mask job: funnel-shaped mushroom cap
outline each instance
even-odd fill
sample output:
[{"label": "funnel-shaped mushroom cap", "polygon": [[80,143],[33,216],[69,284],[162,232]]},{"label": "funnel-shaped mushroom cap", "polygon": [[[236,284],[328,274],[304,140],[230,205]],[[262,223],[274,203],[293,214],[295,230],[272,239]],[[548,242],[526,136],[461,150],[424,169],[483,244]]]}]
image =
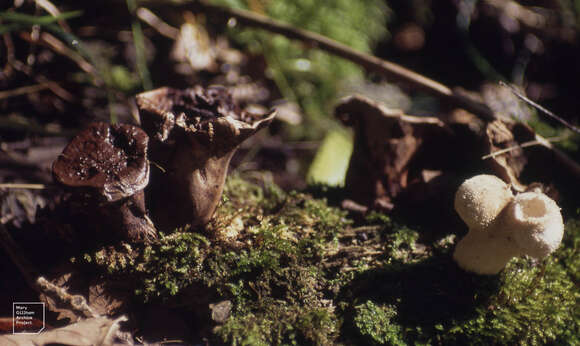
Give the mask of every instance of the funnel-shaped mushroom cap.
[{"label": "funnel-shaped mushroom cap", "polygon": [[515,197],[513,202],[507,206],[505,218],[507,227],[511,228],[511,233],[517,245],[521,248],[523,253],[538,259],[544,258],[557,249],[560,244],[563,237],[564,229],[563,219],[558,206],[554,201],[542,193],[534,192],[520,193]]},{"label": "funnel-shaped mushroom cap", "polygon": [[462,219],[470,229],[483,229],[490,224],[513,198],[509,186],[500,179],[492,175],[479,175],[465,181],[459,188],[455,196],[455,209]]},{"label": "funnel-shaped mushroom cap", "polygon": [[234,103],[230,93],[225,87],[217,86],[211,86],[205,89],[199,86],[189,89],[181,90],[165,87],[139,94],[136,98],[140,111],[143,127],[149,135],[163,142],[175,136],[175,132],[186,134],[189,139],[206,147],[214,154],[218,155],[229,152],[260,129],[268,125],[274,117],[274,112],[263,115],[251,114],[240,110]]},{"label": "funnel-shaped mushroom cap", "polygon": [[149,166],[146,156],[148,144],[148,136],[144,131],[137,127],[130,125],[112,125],[105,123],[94,123],[78,134],[65,148],[53,165],[53,176],[58,182],[71,187],[85,187],[96,191],[109,201],[116,201],[132,195],[146,186],[149,180]]},{"label": "funnel-shaped mushroom cap", "polygon": [[[179,90],[165,87],[137,95],[137,102],[143,127],[149,135],[157,140],[152,146],[151,158],[165,168],[165,173],[152,177],[160,180],[153,185],[164,188],[154,188],[150,191],[152,203],[159,204],[159,208],[154,208],[155,223],[170,230],[188,224],[195,226],[203,226],[210,220],[220,200],[227,173],[229,163],[238,146],[272,121],[275,115],[274,111],[264,115],[255,115],[242,111],[235,105],[227,88],[216,86],[205,88],[197,86],[189,89]],[[176,207],[170,210],[160,207],[168,204]]]}]

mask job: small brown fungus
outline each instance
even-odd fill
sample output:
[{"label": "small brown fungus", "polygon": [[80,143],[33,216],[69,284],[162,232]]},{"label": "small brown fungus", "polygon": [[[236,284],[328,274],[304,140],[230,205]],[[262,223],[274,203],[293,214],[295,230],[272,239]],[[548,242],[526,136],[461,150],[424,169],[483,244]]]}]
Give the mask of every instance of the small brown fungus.
[{"label": "small brown fungus", "polygon": [[111,225],[121,238],[132,241],[141,240],[146,240],[157,237],[154,226],[147,217],[143,190],[149,181],[149,164],[147,159],[148,137],[144,131],[137,127],[125,124],[121,125],[112,125],[105,123],[99,122],[92,124],[87,128],[79,133],[65,148],[53,165],[53,175],[56,181],[68,187],[73,188],[86,199],[95,201],[98,209],[96,213],[107,218],[107,223]]},{"label": "small brown fungus", "polygon": [[165,229],[170,230],[189,224],[193,226],[204,226],[209,222],[221,197],[229,163],[233,155],[241,143],[262,128],[268,126],[275,116],[275,111],[261,116],[242,111],[234,104],[231,94],[225,87],[213,86],[206,88],[196,87],[182,90],[165,87],[137,95],[137,102],[143,127],[154,140],[151,150],[151,159],[164,168],[165,172],[155,172],[152,178],[151,199],[156,224]]}]

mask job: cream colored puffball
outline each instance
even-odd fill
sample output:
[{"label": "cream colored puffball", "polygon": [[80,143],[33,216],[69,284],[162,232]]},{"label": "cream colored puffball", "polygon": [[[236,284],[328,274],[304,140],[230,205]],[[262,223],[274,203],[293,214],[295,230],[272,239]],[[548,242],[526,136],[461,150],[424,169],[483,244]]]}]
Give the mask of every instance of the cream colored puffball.
[{"label": "cream colored puffball", "polygon": [[506,227],[511,228],[511,234],[523,253],[532,257],[539,259],[546,257],[557,249],[560,244],[563,237],[564,229],[564,223],[558,205],[551,199],[542,193],[532,192],[518,194],[508,206],[505,215],[502,219],[505,220]]},{"label": "cream colored puffball", "polygon": [[514,197],[511,193],[508,186],[495,176],[481,175],[464,181],[456,194],[455,205],[456,210],[464,221],[469,227],[469,233],[459,241],[454,251],[453,258],[461,268],[480,274],[497,274],[503,269],[510,259],[517,256],[526,255],[539,259],[545,258],[558,248],[563,237],[564,227],[560,209],[554,201],[542,193],[538,192],[528,192],[519,194]]},{"label": "cream colored puffball", "polygon": [[479,274],[488,275],[498,274],[506,265],[510,259],[520,254],[518,247],[511,238],[493,234],[491,230],[483,232],[476,230],[471,230],[465,237],[461,239],[457,245],[453,254],[453,259],[462,269]]},{"label": "cream colored puffball", "polygon": [[456,193],[454,206],[459,215],[470,229],[484,229],[494,220],[509,202],[513,199],[513,195],[510,190],[509,186],[496,176],[490,175],[479,175],[466,180],[461,184]]}]

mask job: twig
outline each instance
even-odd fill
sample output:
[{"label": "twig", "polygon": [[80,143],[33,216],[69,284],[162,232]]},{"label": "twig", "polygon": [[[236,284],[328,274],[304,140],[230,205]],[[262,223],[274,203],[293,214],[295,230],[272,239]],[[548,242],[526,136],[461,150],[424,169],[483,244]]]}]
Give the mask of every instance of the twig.
[{"label": "twig", "polygon": [[249,11],[228,8],[211,4],[206,1],[201,0],[193,2],[189,1],[181,2],[162,2],[154,0],[148,0],[140,2],[149,6],[162,6],[172,5],[182,10],[201,11],[213,13],[230,18],[234,18],[240,23],[245,25],[259,28],[282,35],[288,38],[300,40],[312,46],[351,61],[363,67],[369,71],[379,73],[393,79],[405,82],[416,88],[452,102],[472,112],[476,113],[483,118],[489,120],[494,118],[493,112],[484,104],[466,97],[444,85],[399,65],[358,51],[338,42],[321,35],[305,30],[299,29],[292,26]]},{"label": "twig", "polygon": [[572,173],[578,177],[580,177],[580,165],[563,152],[557,148],[552,145],[548,140],[537,134],[535,134],[535,139],[543,146],[551,150],[559,161],[564,165],[567,166],[571,173]]},{"label": "twig", "polygon": [[152,27],[156,30],[161,34],[171,39],[176,40],[179,34],[179,29],[173,27],[166,23],[160,18],[150,10],[141,7],[137,9],[136,14],[138,18]]},{"label": "twig", "polygon": [[[530,147],[535,145],[539,145],[544,146],[544,141],[534,140],[503,149],[496,151],[486,155],[482,156],[481,160],[489,159],[514,150],[520,148]],[[560,136],[561,137],[556,137],[545,139],[546,141],[551,142],[559,141],[564,139],[564,137]]]},{"label": "twig", "polygon": [[24,189],[39,190],[46,189],[46,185],[42,184],[34,184],[14,183],[4,183],[0,184],[0,189]]},{"label": "twig", "polygon": [[37,92],[49,88],[48,84],[44,83],[40,84],[22,87],[10,90],[2,91],[0,91],[0,100],[8,98]]},{"label": "twig", "polygon": [[541,111],[575,132],[580,134],[580,129],[576,127],[547,109],[536,103],[532,101],[528,98],[520,93],[517,89],[510,85],[501,81],[500,80],[499,84],[510,89],[513,94],[525,102],[540,110]]},{"label": "twig", "polygon": [[[54,36],[44,31],[40,36],[39,41],[43,44],[57,53],[64,56],[68,58],[77,64],[82,70],[91,75],[92,75],[95,80],[95,85],[100,86],[104,83],[98,81],[96,68],[88,62],[77,52],[71,49],[65,44],[60,40]],[[20,35],[21,38],[29,42],[33,42],[30,34],[22,32]]]},{"label": "twig", "polygon": [[41,35],[41,41],[45,43],[56,52],[67,57],[73,61],[84,71],[94,76],[97,74],[95,67],[88,62],[77,52],[71,49],[60,40],[54,36],[48,33],[44,32]]},{"label": "twig", "polygon": [[28,76],[34,79],[37,83],[42,84],[46,84],[48,89],[49,89],[57,96],[69,102],[74,101],[75,97],[66,90],[59,86],[58,83],[48,79],[48,78],[41,74],[34,72],[31,67],[18,60],[10,61],[10,65],[16,70],[22,72]]}]

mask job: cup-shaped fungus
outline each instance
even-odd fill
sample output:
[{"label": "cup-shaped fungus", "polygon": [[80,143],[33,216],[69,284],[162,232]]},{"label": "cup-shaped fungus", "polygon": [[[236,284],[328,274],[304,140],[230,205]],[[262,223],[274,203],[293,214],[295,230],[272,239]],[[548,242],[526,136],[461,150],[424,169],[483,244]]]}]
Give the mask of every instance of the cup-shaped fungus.
[{"label": "cup-shaped fungus", "polygon": [[523,252],[531,257],[539,259],[546,257],[557,249],[560,244],[563,237],[564,228],[563,221],[558,205],[551,199],[542,193],[536,192],[525,192],[515,196],[514,200],[509,204],[505,211],[504,220],[505,224],[512,228],[513,238]]},{"label": "cup-shaped fungus", "polygon": [[165,229],[169,230],[189,224],[193,226],[204,226],[209,222],[221,197],[230,160],[240,144],[260,129],[269,125],[275,116],[274,112],[263,115],[256,115],[241,111],[234,105],[231,95],[226,88],[217,86],[205,88],[198,86],[189,89],[181,90],[165,87],[137,95],[137,102],[143,127],[151,137],[157,140],[152,144],[151,159],[162,167],[165,172],[154,174],[150,198],[154,212],[153,216],[156,224]]},{"label": "cup-shaped fungus", "polygon": [[92,124],[73,138],[53,164],[53,175],[56,181],[75,190],[83,198],[92,202],[97,208],[96,212],[103,216],[120,238],[132,241],[143,240],[148,240],[156,237],[156,232],[152,223],[147,216],[143,190],[149,181],[149,165],[147,157],[147,151],[149,138],[145,132],[139,128],[131,125],[112,125],[100,122]]},{"label": "cup-shaped fungus", "polygon": [[456,210],[469,228],[469,233],[457,244],[453,257],[461,268],[480,274],[497,274],[502,270],[510,259],[517,256],[526,255],[538,259],[545,258],[559,246],[563,236],[564,227],[560,210],[556,203],[544,194],[537,192],[528,192],[519,194],[513,197],[507,185],[494,176],[480,175],[467,180],[460,186],[456,194],[455,205]]}]

